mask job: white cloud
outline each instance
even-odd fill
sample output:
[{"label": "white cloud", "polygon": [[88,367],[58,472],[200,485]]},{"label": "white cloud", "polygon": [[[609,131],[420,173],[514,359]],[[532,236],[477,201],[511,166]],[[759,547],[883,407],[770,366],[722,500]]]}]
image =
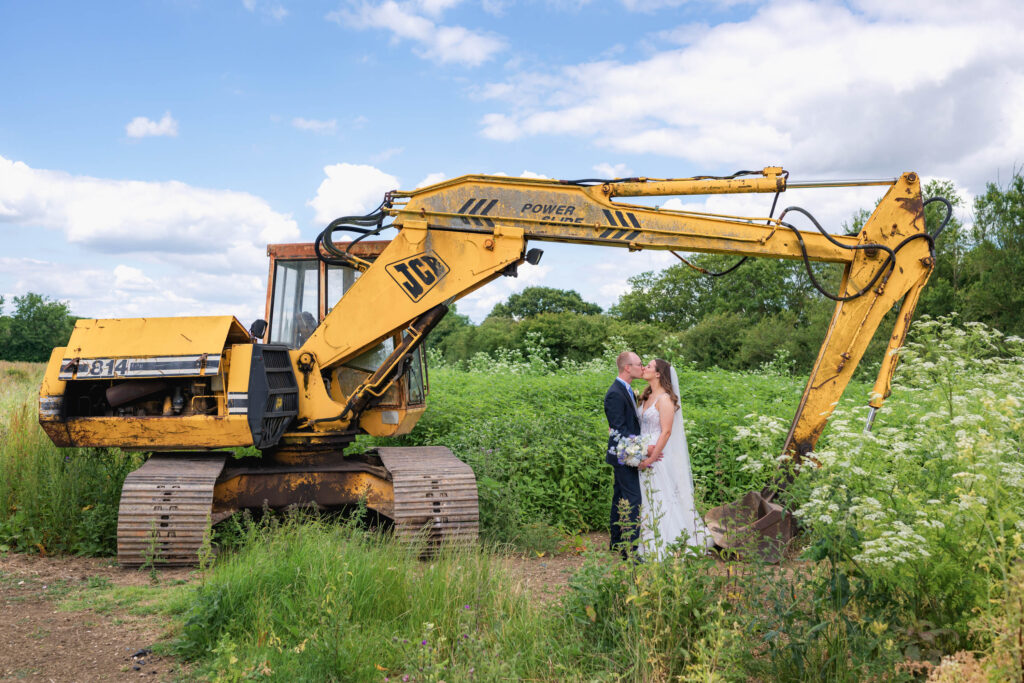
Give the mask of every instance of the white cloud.
[{"label": "white cloud", "polygon": [[535,266],[524,264],[519,267],[517,277],[500,277],[457,302],[459,314],[467,315],[475,322],[480,322],[487,316],[496,304],[507,300],[508,296],[521,291],[527,287],[541,285],[550,273],[550,268],[542,264]]},{"label": "white cloud", "polygon": [[498,17],[502,17],[510,0],[482,0],[481,5],[482,9],[489,14]]},{"label": "white cloud", "polygon": [[162,118],[158,121],[154,121],[142,116],[133,118],[125,127],[125,132],[128,137],[132,138],[155,137],[163,136],[176,137],[178,133],[178,122],[171,116],[170,112],[166,112]]},{"label": "white cloud", "polygon": [[429,174],[415,186],[417,188],[426,187],[443,181],[447,179],[447,175],[442,172],[435,172]]},{"label": "white cloud", "polygon": [[337,123],[336,119],[324,120],[308,119],[300,117],[292,118],[292,126],[298,129],[312,132],[320,134],[335,134]]},{"label": "white cloud", "polygon": [[325,178],[320,185],[314,198],[307,203],[314,208],[316,221],[325,224],[341,216],[365,214],[379,205],[387,191],[399,189],[399,179],[369,165],[339,163],[324,167]]},{"label": "white cloud", "polygon": [[[674,8],[688,4],[702,4],[691,0],[621,0],[622,4],[627,10],[637,12],[650,13],[667,8]],[[744,4],[753,4],[754,0],[714,0],[714,4],[720,7],[726,7]]]},{"label": "white cloud", "polygon": [[259,0],[242,0],[242,3],[246,10],[253,13],[259,13],[275,21],[281,21],[289,15],[288,10],[280,4],[269,2],[263,2]]},{"label": "white cloud", "polygon": [[404,151],[404,147],[392,147],[385,150],[372,156],[370,159],[376,163],[380,163],[388,160],[400,154]]},{"label": "white cloud", "polygon": [[667,42],[679,45],[689,45],[696,42],[703,37],[709,32],[710,28],[709,24],[699,23],[682,24],[674,28],[656,33],[657,37]]},{"label": "white cloud", "polygon": [[423,0],[401,3],[391,0],[376,2],[363,0],[352,9],[344,9],[329,13],[326,19],[358,29],[385,29],[391,32],[393,42],[410,41],[417,46],[414,50],[420,57],[440,63],[455,63],[470,66],[477,66],[489,60],[506,46],[505,40],[499,36],[458,26],[439,25],[419,12],[435,16],[457,3],[451,0]]},{"label": "white cloud", "polygon": [[195,187],[179,182],[148,182],[77,176],[62,171],[42,170],[0,157],[0,232],[7,233],[2,242],[35,252],[53,238],[41,236],[37,227],[60,232],[63,242],[74,246],[74,258],[64,262],[0,256],[0,288],[11,295],[35,292],[70,302],[73,313],[97,317],[155,315],[235,314],[245,321],[263,315],[267,243],[298,241],[299,229],[292,217],[274,211],[260,198],[236,191]]},{"label": "white cloud", "polygon": [[617,164],[601,163],[593,166],[593,170],[599,174],[603,178],[612,179],[617,178],[626,177],[629,170],[626,164],[622,163]]},{"label": "white cloud", "polygon": [[244,192],[196,188],[177,181],[155,182],[115,180],[73,175],[59,171],[33,169],[25,164],[0,157],[0,223],[41,227],[62,232],[68,242],[101,253],[152,253],[168,263],[179,257],[196,268],[252,268],[265,262],[264,246],[268,243],[295,240],[300,232],[290,216],[276,212],[262,199]]},{"label": "white cloud", "polygon": [[646,250],[631,252],[621,249],[590,247],[595,252],[588,256],[582,253],[576,255],[574,259],[586,260],[586,267],[577,268],[570,262],[568,275],[572,277],[571,284],[562,288],[576,288],[586,300],[596,303],[606,310],[617,302],[620,296],[629,290],[628,278],[647,271],[660,271],[678,262],[668,251]]},{"label": "white cloud", "polygon": [[439,16],[444,12],[460,4],[463,0],[417,0],[416,5],[425,13],[434,16]]},{"label": "white cloud", "polygon": [[153,287],[154,283],[152,279],[146,276],[141,269],[121,264],[115,267],[113,271],[114,281],[115,287],[128,290],[144,290]]},{"label": "white cloud", "polygon": [[[522,136],[523,132],[514,117],[504,115],[497,113],[489,113],[484,115],[482,122],[484,136],[494,140],[509,142],[513,141]],[[510,94],[513,88],[509,87]]]},{"label": "white cloud", "polygon": [[1024,22],[1024,4],[1007,0],[965,4],[912,2],[908,5],[866,0],[851,5],[788,0],[766,4],[747,20],[720,24],[702,32],[688,27],[681,46],[635,62],[601,61],[568,66],[549,73],[523,73],[483,89],[480,96],[506,102],[505,109],[487,113],[481,120],[482,135],[507,142],[535,135],[578,135],[621,153],[666,155],[682,158],[715,172],[778,163],[803,177],[869,176],[913,170],[956,178],[971,186],[1018,161],[1024,142],[1024,45],[1018,29]]},{"label": "white cloud", "polygon": [[[0,270],[5,276],[7,294],[19,295],[28,292],[40,293],[57,300],[69,302],[72,313],[79,316],[103,318],[114,317],[205,315],[235,315],[245,323],[264,316],[265,271],[258,275],[233,272],[221,274],[194,272],[168,272],[152,277],[148,276],[142,268],[121,264],[114,266],[84,266],[25,258],[0,257]],[[151,270],[158,270],[151,262],[145,266]]]},{"label": "white cloud", "polygon": [[[538,179],[550,179],[549,176],[528,170],[524,170],[517,176],[521,178]],[[495,171],[488,174],[503,177],[512,177],[511,175],[502,171]]]}]

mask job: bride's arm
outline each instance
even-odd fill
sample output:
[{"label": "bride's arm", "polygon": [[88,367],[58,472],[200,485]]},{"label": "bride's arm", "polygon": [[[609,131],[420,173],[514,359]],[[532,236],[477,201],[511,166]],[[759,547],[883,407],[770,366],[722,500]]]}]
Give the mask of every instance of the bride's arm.
[{"label": "bride's arm", "polygon": [[656,406],[658,411],[661,431],[659,438],[654,445],[648,447],[648,458],[640,464],[642,468],[647,467],[662,459],[662,452],[670,437],[672,432],[674,413],[671,401],[664,401],[665,395],[663,395],[657,399]]}]

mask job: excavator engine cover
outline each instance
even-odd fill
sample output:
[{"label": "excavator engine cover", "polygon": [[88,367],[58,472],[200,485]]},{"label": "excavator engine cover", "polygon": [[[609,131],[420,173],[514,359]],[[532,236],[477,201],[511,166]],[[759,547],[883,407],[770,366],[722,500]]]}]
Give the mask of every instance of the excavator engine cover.
[{"label": "excavator engine cover", "polygon": [[57,446],[106,447],[150,451],[176,451],[255,446],[264,450],[276,445],[299,411],[298,386],[287,346],[253,344],[245,328],[231,315],[183,318],[91,319],[78,320],[66,348],[53,349],[40,393],[39,423]]}]

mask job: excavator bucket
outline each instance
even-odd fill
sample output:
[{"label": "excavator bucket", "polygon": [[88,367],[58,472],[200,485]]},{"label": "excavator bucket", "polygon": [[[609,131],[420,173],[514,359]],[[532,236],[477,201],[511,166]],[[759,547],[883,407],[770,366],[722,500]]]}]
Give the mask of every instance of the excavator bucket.
[{"label": "excavator bucket", "polygon": [[767,500],[760,492],[752,491],[743,496],[740,500],[714,508],[705,515],[705,520],[716,545],[727,553],[739,557],[757,556],[770,563],[779,563],[795,532],[792,513],[779,504]]}]

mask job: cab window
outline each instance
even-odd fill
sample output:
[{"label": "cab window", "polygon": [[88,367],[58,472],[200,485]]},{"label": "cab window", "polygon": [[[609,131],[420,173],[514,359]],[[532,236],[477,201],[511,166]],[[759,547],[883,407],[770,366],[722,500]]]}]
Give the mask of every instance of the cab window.
[{"label": "cab window", "polygon": [[342,266],[328,265],[326,272],[326,303],[325,310],[328,314],[342,297],[351,287],[361,274],[358,270]]},{"label": "cab window", "polygon": [[298,260],[282,261],[278,260],[275,265],[273,297],[270,326],[270,343],[286,345],[293,348],[298,348],[304,343],[316,328],[319,308],[318,291],[319,263],[314,260]]}]

